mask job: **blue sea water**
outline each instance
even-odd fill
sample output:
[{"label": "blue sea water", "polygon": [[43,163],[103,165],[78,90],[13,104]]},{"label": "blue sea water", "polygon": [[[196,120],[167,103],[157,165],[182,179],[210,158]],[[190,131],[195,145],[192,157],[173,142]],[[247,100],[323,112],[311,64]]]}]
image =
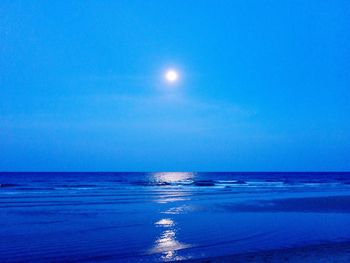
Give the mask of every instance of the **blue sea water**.
[{"label": "blue sea water", "polygon": [[0,173],[0,262],[45,262],[49,261],[62,262],[157,262],[212,257],[329,242],[350,241],[350,173],[216,173],[161,172],[157,173]]}]

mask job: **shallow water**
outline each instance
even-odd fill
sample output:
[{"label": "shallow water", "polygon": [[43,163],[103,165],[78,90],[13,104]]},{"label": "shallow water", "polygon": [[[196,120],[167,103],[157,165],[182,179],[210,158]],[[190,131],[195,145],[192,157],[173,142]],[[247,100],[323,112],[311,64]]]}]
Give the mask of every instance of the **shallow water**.
[{"label": "shallow water", "polygon": [[105,262],[164,261],[219,256],[239,253],[320,243],[350,240],[350,173],[0,173],[0,262],[13,261],[100,261]]}]

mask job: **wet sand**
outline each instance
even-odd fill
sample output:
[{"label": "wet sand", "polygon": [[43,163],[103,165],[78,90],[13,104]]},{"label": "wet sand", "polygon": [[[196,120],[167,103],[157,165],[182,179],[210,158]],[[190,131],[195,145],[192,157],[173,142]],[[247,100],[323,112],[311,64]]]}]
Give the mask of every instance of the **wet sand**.
[{"label": "wet sand", "polygon": [[235,203],[222,205],[222,208],[229,210],[232,212],[290,212],[327,213],[350,213],[350,195],[344,195],[342,196],[333,196],[311,197],[286,198],[280,199],[258,200],[249,201],[244,203]]},{"label": "wet sand", "polygon": [[282,262],[303,263],[307,262],[312,263],[328,262],[337,263],[346,263],[350,262],[350,242],[341,242],[337,243],[328,243],[315,245],[311,245],[300,247],[280,249],[264,251],[252,253],[246,253],[220,257],[200,259],[190,260],[183,261],[183,262],[194,263],[203,263],[232,262],[237,263],[241,262],[254,263],[278,263]]}]

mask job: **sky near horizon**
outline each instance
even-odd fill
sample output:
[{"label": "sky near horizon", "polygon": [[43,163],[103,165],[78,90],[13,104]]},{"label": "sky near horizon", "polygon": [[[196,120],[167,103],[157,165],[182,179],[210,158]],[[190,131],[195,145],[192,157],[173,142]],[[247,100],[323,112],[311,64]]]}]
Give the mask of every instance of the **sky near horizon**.
[{"label": "sky near horizon", "polygon": [[[350,1],[296,0],[276,1],[204,1],[154,1],[11,1],[1,0],[0,8],[0,171],[278,171],[333,171],[350,170]],[[176,70],[180,78],[174,83],[168,83],[163,76],[169,68]]]}]

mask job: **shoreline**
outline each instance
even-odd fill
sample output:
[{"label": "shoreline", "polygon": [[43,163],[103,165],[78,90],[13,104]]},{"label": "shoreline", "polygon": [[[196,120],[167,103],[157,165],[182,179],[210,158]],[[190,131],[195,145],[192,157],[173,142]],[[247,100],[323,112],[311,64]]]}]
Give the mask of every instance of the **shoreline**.
[{"label": "shoreline", "polygon": [[254,252],[250,252],[230,255],[197,259],[191,259],[182,261],[182,262],[195,263],[202,263],[233,262],[238,263],[242,262],[254,263],[267,262],[271,263],[286,262],[300,263],[309,262],[331,262],[346,263],[350,262],[350,241],[346,241],[344,242],[338,242],[326,243],[287,248],[276,249]]}]

